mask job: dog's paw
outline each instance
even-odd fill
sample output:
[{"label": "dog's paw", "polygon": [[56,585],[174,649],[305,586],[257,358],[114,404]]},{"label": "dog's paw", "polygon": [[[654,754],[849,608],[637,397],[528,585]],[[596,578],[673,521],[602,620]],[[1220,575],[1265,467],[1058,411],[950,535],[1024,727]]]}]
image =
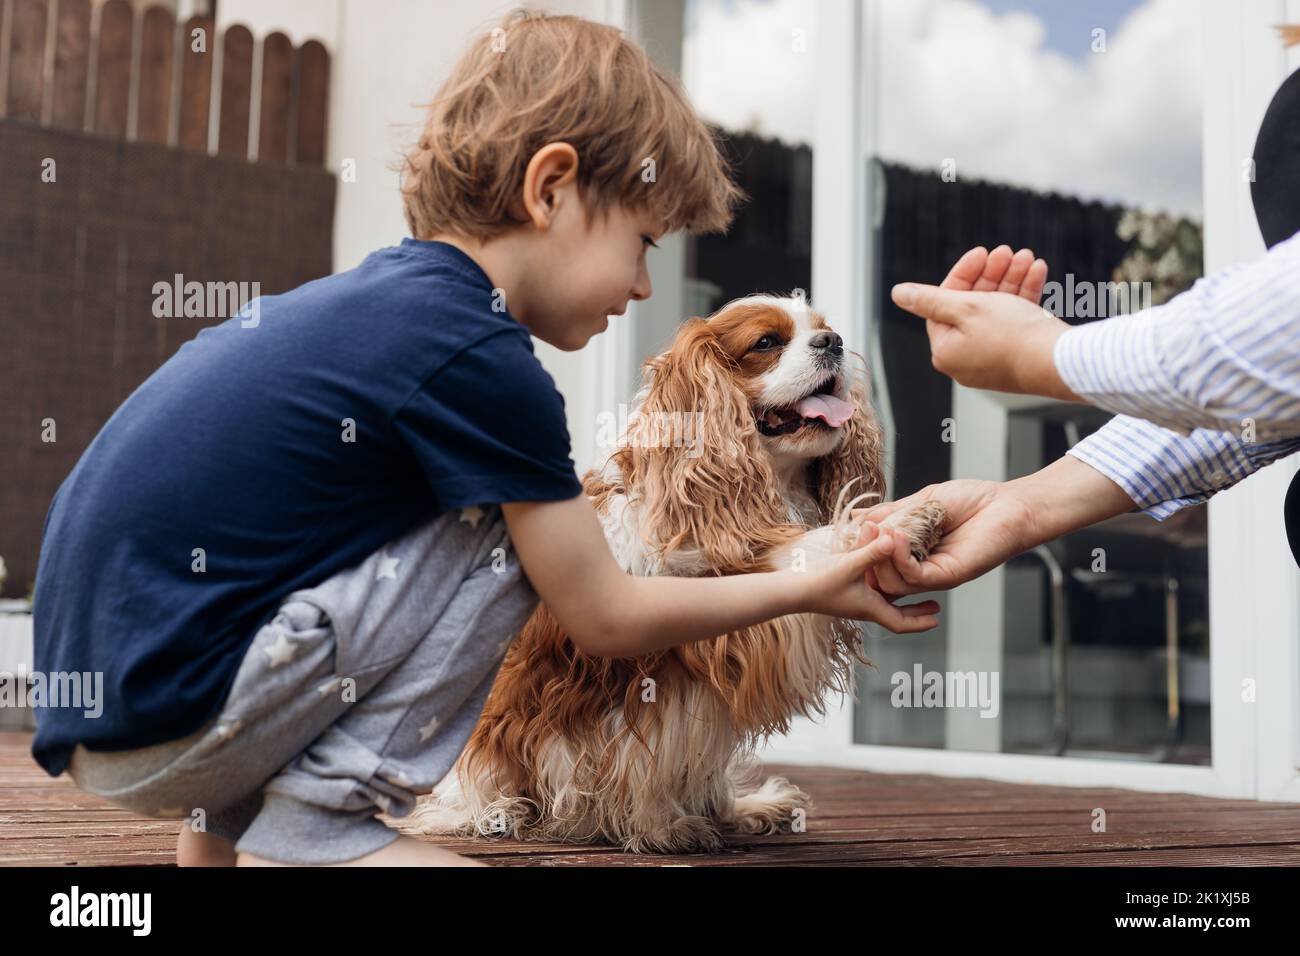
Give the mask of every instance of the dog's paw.
[{"label": "dog's paw", "polygon": [[811,807],[811,799],[809,795],[783,777],[770,777],[758,788],[746,793],[739,793],[735,796],[731,828],[740,833],[749,834],[771,834],[793,830],[796,817],[805,816]]},{"label": "dog's paw", "polygon": [[918,561],[922,561],[927,557],[943,536],[943,525],[948,514],[945,507],[935,502],[926,502],[905,511],[896,511],[881,522],[881,527],[888,527],[906,536],[909,542],[911,554]]},{"label": "dog's paw", "polygon": [[678,854],[693,853],[717,853],[725,849],[725,841],[716,824],[709,818],[697,815],[687,815],[673,818],[656,827],[641,829],[621,835],[619,841],[626,852]]}]

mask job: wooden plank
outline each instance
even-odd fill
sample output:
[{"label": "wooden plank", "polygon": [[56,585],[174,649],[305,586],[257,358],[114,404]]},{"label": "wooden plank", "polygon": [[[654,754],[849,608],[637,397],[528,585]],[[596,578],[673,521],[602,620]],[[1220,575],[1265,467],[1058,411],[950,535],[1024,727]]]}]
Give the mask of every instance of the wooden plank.
[{"label": "wooden plank", "polygon": [[320,167],[325,161],[329,82],[329,57],[323,45],[313,39],[297,49],[295,58],[294,107],[296,117],[295,144],[291,154],[293,165]]},{"label": "wooden plank", "polygon": [[212,18],[195,16],[185,22],[182,35],[182,58],[178,144],[184,148],[207,153],[209,138],[209,112],[213,56],[212,49],[215,37]]},{"label": "wooden plank", "polygon": [[[498,866],[905,866],[1300,865],[1300,806],[1106,788],[1039,787],[985,780],[869,773],[828,768],[767,765],[766,774],[784,776],[811,794],[814,806],[805,834],[729,835],[726,849],[715,854],[643,855],[624,853],[618,847],[439,837],[424,839]],[[140,818],[78,788],[65,776],[51,779],[29,759],[30,733],[0,733],[0,865],[172,865],[179,821]],[[1108,808],[1108,833],[1090,832],[1090,807]]]},{"label": "wooden plank", "polygon": [[9,71],[6,111],[6,118],[40,122],[44,80],[47,10],[45,0],[12,0]]},{"label": "wooden plank", "polygon": [[924,864],[938,866],[1032,866],[1049,867],[1181,866],[1199,867],[1218,866],[1300,866],[1300,855],[1294,845],[1272,847],[1262,846],[1242,851],[1234,847],[1211,848],[1138,849],[1126,851],[1083,854],[1048,854],[1029,856],[1009,856],[990,858],[945,859]]},{"label": "wooden plank", "polygon": [[90,0],[59,0],[57,14],[54,58],[51,125],[55,127],[82,130],[85,126],[91,38],[91,15]]},{"label": "wooden plank", "polygon": [[139,79],[137,103],[136,140],[166,144],[169,137],[172,97],[174,48],[176,35],[175,19],[170,11],[160,6],[151,6],[145,10],[142,19]]},{"label": "wooden plank", "polygon": [[283,166],[289,162],[290,125],[290,104],[292,92],[294,53],[292,43],[284,33],[274,32],[264,38],[263,45],[260,110],[257,160]]},{"label": "wooden plank", "polygon": [[251,107],[252,69],[254,42],[251,32],[241,25],[232,25],[225,33],[222,48],[222,74],[218,143],[218,154],[246,160],[249,153],[249,119]]},{"label": "wooden plank", "polygon": [[131,77],[133,10],[128,0],[109,0],[100,9],[99,33],[97,46],[95,132],[105,135],[125,138],[127,130]]}]

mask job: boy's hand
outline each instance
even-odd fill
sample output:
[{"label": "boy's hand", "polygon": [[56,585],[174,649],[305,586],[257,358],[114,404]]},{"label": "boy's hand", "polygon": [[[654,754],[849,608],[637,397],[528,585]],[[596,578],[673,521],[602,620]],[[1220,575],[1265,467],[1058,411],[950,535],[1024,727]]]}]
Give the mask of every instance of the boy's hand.
[{"label": "boy's hand", "polygon": [[1026,248],[1013,255],[1006,245],[989,253],[980,246],[963,255],[940,287],[906,283],[893,287],[894,303],[926,319],[934,367],[964,385],[1001,391],[1035,394],[1079,403],[1083,400],[1068,388],[1057,373],[1052,352],[1057,338],[1071,327],[1038,306],[1047,274],[1047,266]]},{"label": "boy's hand", "polygon": [[834,556],[815,571],[789,572],[810,578],[805,610],[845,618],[875,622],[897,633],[908,633],[929,630],[936,626],[940,605],[935,601],[920,602],[900,607],[895,605],[878,590],[868,585],[865,577],[872,565],[890,561],[899,542],[906,551],[907,543],[903,535],[896,535],[867,520],[862,526],[857,545],[852,550]]}]

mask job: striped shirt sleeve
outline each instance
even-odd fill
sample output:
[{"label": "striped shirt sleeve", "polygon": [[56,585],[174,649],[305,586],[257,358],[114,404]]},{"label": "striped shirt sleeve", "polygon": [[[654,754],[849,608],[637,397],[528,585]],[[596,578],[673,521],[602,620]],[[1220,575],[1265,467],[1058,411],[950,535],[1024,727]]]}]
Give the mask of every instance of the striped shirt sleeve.
[{"label": "striped shirt sleeve", "polygon": [[1197,428],[1185,436],[1141,419],[1119,414],[1096,432],[1080,441],[1067,452],[1088,464],[1119,485],[1142,511],[1160,522],[1185,507],[1207,501],[1215,493],[1234,484],[1273,461],[1300,451],[1300,437],[1267,443],[1247,442],[1230,433]]},{"label": "striped shirt sleeve", "polygon": [[1200,503],[1273,461],[1300,451],[1300,232],[1255,262],[1234,266],[1197,281],[1193,288],[1160,307],[1072,328],[1057,340],[1053,356],[1060,376],[1074,392],[1092,404],[1118,413],[1117,417],[1069,451],[1119,484],[1142,510],[1161,521],[1187,505]]}]

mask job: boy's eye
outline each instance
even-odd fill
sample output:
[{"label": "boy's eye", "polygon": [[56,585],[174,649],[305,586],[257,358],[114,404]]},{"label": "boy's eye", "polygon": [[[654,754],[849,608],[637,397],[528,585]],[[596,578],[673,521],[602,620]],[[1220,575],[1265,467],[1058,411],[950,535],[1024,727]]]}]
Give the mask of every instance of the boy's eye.
[{"label": "boy's eye", "polygon": [[752,346],[751,351],[756,350],[767,350],[778,347],[781,343],[779,338],[774,335],[764,335]]},{"label": "boy's eye", "polygon": [[644,234],[641,238],[643,239],[643,243],[647,244],[653,248],[659,248],[650,236]]}]

